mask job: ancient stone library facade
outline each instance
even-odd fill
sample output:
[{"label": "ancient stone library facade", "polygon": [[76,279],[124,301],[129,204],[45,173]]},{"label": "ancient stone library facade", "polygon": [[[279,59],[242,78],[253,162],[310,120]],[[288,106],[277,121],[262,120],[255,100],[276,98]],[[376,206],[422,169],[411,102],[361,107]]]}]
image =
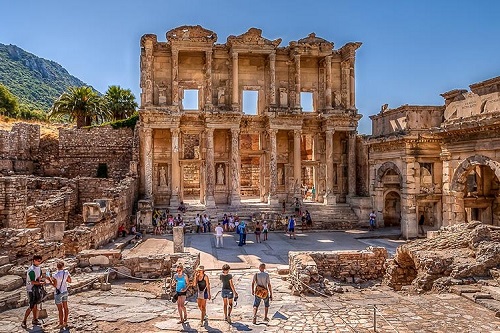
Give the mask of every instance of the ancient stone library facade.
[{"label": "ancient stone library facade", "polygon": [[[349,43],[337,49],[332,43],[312,34],[282,47],[280,39],[270,40],[263,37],[260,30],[253,28],[238,36],[229,36],[224,44],[217,44],[217,34],[198,26],[183,26],[166,32],[166,42],[158,42],[156,35],[144,35],[141,40],[141,98],[140,119],[134,130],[103,127],[78,129],[60,128],[58,137],[44,136],[37,125],[18,124],[10,131],[0,131],[0,224],[4,229],[41,228],[48,238],[63,242],[68,254],[103,244],[115,236],[118,226],[140,220],[149,220],[152,208],[176,207],[180,201],[199,202],[210,212],[219,213],[216,207],[240,207],[248,198],[268,204],[268,209],[279,212],[282,202],[288,202],[288,208],[306,185],[309,190],[305,207],[332,212],[338,207],[346,208],[363,223],[373,209],[376,213],[378,227],[399,226],[405,237],[417,237],[419,217],[424,215],[426,229],[475,220],[500,226],[500,77],[473,84],[469,90],[454,90],[445,93],[443,106],[403,106],[393,109],[384,106],[372,119],[372,136],[359,136],[356,132],[360,115],[355,106],[355,53],[362,43]],[[10,230],[0,234],[0,240],[13,238]],[[27,255],[27,247],[19,247],[18,258]]]}]

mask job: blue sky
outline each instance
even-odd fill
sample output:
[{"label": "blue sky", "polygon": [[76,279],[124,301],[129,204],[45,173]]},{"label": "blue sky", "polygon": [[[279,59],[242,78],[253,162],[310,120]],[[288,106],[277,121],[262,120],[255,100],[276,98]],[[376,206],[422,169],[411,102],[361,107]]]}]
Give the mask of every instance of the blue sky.
[{"label": "blue sky", "polygon": [[84,1],[26,0],[22,1],[0,0],[1,15],[0,24],[0,43],[16,45],[38,56],[58,62],[72,74],[104,93],[109,85],[118,85],[132,90],[139,100],[139,69],[140,37],[147,33],[157,34],[159,41],[165,41],[165,32],[180,25],[200,25],[217,33],[219,43],[225,43],[228,36],[242,34],[252,27],[260,28],[267,39],[283,38],[281,46],[287,46],[290,41],[305,37],[311,32],[334,43],[337,49],[351,40],[364,43],[357,53],[356,74],[357,106],[363,117],[357,130],[361,133],[371,133],[371,123],[368,116],[378,113],[382,104],[388,103],[391,108],[406,104],[429,105],[443,105],[443,100],[439,94],[457,88],[467,89],[470,84],[500,75],[500,1],[426,0],[385,0],[265,1],[204,1],[92,0]]}]

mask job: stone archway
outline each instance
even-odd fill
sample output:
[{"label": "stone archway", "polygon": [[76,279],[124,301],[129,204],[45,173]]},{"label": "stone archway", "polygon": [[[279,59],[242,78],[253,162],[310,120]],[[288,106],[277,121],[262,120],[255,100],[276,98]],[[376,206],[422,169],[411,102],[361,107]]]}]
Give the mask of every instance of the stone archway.
[{"label": "stone archway", "polygon": [[[379,225],[384,226],[393,226],[400,225],[401,215],[401,193],[402,175],[397,165],[392,162],[385,162],[377,169],[375,179],[375,191],[373,207],[377,214],[377,220]],[[396,194],[390,194],[394,192]]]},{"label": "stone archway", "polygon": [[401,222],[401,198],[400,194],[396,191],[390,191],[385,194],[384,200],[384,204],[383,217],[385,226],[400,226]]},{"label": "stone archway", "polygon": [[477,220],[487,224],[500,225],[500,163],[484,155],[473,155],[462,161],[455,171],[451,183],[451,193],[454,197],[455,204],[452,209],[453,215],[454,222],[469,222],[473,220]]},{"label": "stone archway", "polygon": [[382,186],[384,185],[383,181],[383,177],[385,176],[387,172],[391,170],[392,171],[398,176],[397,180],[400,185],[402,182],[402,175],[399,169],[395,163],[391,162],[385,162],[378,168],[375,180],[375,183],[377,187]]}]

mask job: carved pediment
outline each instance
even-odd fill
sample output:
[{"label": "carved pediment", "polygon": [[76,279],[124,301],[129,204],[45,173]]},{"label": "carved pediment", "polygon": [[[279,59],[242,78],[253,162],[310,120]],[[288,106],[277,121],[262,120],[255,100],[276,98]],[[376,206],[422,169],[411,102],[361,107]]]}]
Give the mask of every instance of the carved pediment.
[{"label": "carved pediment", "polygon": [[278,47],[281,42],[281,37],[273,41],[262,37],[262,30],[255,28],[250,28],[247,32],[241,35],[237,36],[232,35],[227,38],[227,43],[229,46],[240,45],[244,45],[271,46],[275,48]]},{"label": "carved pediment", "polygon": [[214,43],[217,41],[217,34],[210,30],[204,28],[199,25],[195,26],[190,26],[186,25],[184,26],[178,27],[171,30],[166,33],[167,40],[170,42],[173,41],[189,41],[193,42]]},{"label": "carved pediment", "polygon": [[300,39],[295,43],[300,44],[305,44],[322,46],[326,46],[330,48],[331,49],[333,49],[334,45],[333,43],[326,40],[322,38],[315,36],[317,35],[313,32],[314,33],[310,33],[307,37]]}]

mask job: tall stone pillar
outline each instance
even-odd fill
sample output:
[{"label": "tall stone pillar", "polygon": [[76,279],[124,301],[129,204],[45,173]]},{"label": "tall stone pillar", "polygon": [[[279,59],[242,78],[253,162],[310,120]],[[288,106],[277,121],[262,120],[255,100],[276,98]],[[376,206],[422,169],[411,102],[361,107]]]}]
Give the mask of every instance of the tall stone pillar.
[{"label": "tall stone pillar", "polygon": [[335,197],[333,193],[334,181],[334,174],[333,151],[333,137],[334,131],[330,130],[325,130],[326,138],[326,191],[324,199],[324,203],[328,205],[335,204]]},{"label": "tall stone pillar", "polygon": [[403,186],[401,190],[401,223],[402,233],[405,238],[414,238],[418,236],[416,197],[415,175],[416,163],[414,157],[403,157],[403,178],[402,182]]},{"label": "tall stone pillar", "polygon": [[332,107],[332,87],[331,83],[332,71],[332,65],[331,67],[332,57],[330,56],[326,56],[325,59],[326,79],[325,77],[326,84],[325,95],[325,99],[326,109],[331,109]]},{"label": "tall stone pillar", "polygon": [[174,207],[178,207],[179,203],[180,187],[181,183],[180,182],[181,175],[180,171],[179,156],[179,136],[180,130],[177,128],[171,128],[172,160],[172,173],[171,192],[170,205]]},{"label": "tall stone pillar", "polygon": [[455,201],[451,191],[451,182],[453,171],[450,162],[451,154],[446,147],[442,147],[440,158],[442,162],[442,181],[443,185],[442,190],[442,205],[443,209],[442,214],[443,218],[442,223],[443,226],[447,226],[453,224],[454,215],[453,214],[453,208]]},{"label": "tall stone pillar", "polygon": [[184,227],[180,226],[177,226],[173,227],[173,241],[174,253],[183,253],[184,251]]},{"label": "tall stone pillar", "polygon": [[146,57],[144,72],[145,70],[145,82],[143,82],[143,87],[144,101],[143,101],[146,106],[152,105],[153,103],[153,45],[153,40],[146,40],[144,45],[145,51],[145,59]]},{"label": "tall stone pillar", "polygon": [[301,165],[301,130],[294,130],[294,169],[293,167],[294,173],[294,178],[296,186],[294,188],[294,195],[300,195],[301,179],[301,170],[302,172]]},{"label": "tall stone pillar", "polygon": [[232,102],[233,108],[238,107],[239,103],[239,78],[238,71],[239,73],[238,60],[238,53],[233,51],[232,56]]},{"label": "tall stone pillar", "polygon": [[270,129],[268,130],[270,141],[270,159],[269,163],[270,171],[270,180],[269,189],[268,204],[273,205],[279,205],[277,194],[277,141],[276,139],[277,129]]},{"label": "tall stone pillar", "polygon": [[205,203],[206,207],[213,208],[215,207],[214,187],[215,187],[215,173],[214,150],[214,128],[207,128],[206,131],[206,177],[206,190]]},{"label": "tall stone pillar", "polygon": [[301,100],[300,96],[301,90],[301,73],[300,68],[301,70],[300,61],[300,56],[301,55],[297,54],[294,56],[295,70],[295,91],[296,95],[295,100],[295,107],[300,109],[301,105]]},{"label": "tall stone pillar", "polygon": [[272,106],[276,105],[276,71],[275,67],[276,61],[276,55],[274,51],[273,53],[269,54],[269,64],[270,72],[269,95],[269,102]]},{"label": "tall stone pillar", "polygon": [[349,90],[350,94],[349,99],[349,104],[348,104],[350,109],[354,109],[355,107],[355,76],[354,59],[352,59],[349,63],[349,82],[350,86]]},{"label": "tall stone pillar", "polygon": [[206,65],[205,72],[205,106],[209,107],[210,108],[212,104],[212,93],[213,95],[212,86],[212,50],[210,50],[205,52],[205,67]]},{"label": "tall stone pillar", "polygon": [[239,129],[231,129],[231,166],[230,164],[231,172],[231,190],[232,188],[231,197],[231,206],[239,206],[241,202],[240,193],[240,166],[239,141],[239,133],[240,133]]},{"label": "tall stone pillar", "polygon": [[348,196],[353,198],[356,194],[356,132],[354,131],[349,132],[348,151]]},{"label": "tall stone pillar", "polygon": [[152,128],[144,128],[144,148],[143,153],[144,169],[145,195],[146,199],[153,200],[153,158],[152,135]]},{"label": "tall stone pillar", "polygon": [[350,99],[350,86],[351,88],[350,80],[350,60],[346,60],[341,62],[341,101],[343,105],[347,108],[349,108],[351,104]]},{"label": "tall stone pillar", "polygon": [[171,69],[172,77],[172,105],[176,106],[179,105],[179,91],[178,72],[179,68],[178,63],[178,59],[179,51],[176,49],[172,49],[172,65]]}]

